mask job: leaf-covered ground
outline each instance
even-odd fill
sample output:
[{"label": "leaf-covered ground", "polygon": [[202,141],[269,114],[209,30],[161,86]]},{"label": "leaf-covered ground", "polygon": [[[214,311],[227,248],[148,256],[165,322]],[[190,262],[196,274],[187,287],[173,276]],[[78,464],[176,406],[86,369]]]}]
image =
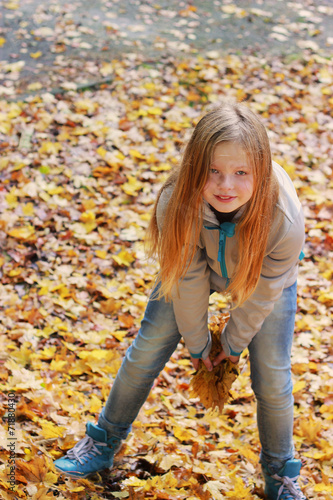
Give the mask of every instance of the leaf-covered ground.
[{"label": "leaf-covered ground", "polygon": [[[157,191],[180,156],[180,151],[189,131],[208,104],[226,95],[248,100],[268,127],[274,159],[288,171],[298,191],[306,216],[306,249],[300,270],[298,307],[293,355],[296,455],[304,461],[300,480],[309,499],[328,500],[333,498],[332,376],[333,372],[332,320],[333,302],[333,181],[332,177],[333,111],[333,69],[331,59],[305,50],[303,57],[287,59],[232,55],[207,59],[194,55],[159,65],[142,64],[133,57],[109,62],[114,82],[94,90],[61,94],[43,93],[23,101],[1,102],[0,216],[1,266],[0,303],[1,408],[0,493],[5,500],[13,498],[8,479],[10,444],[15,437],[16,499],[110,499],[114,498],[186,500],[263,499],[254,398],[251,390],[246,355],[241,360],[242,373],[233,386],[232,399],[221,414],[205,411],[199,402],[189,397],[189,382],[193,372],[187,351],[180,345],[154,387],[116,461],[114,469],[86,480],[61,479],[51,463],[84,436],[86,421],[96,421],[124,354],[138,330],[158,266],[145,258],[143,239]],[[11,435],[5,409],[11,394],[15,394],[15,436]],[[216,314],[227,305],[217,293],[211,299],[211,314]]]}]

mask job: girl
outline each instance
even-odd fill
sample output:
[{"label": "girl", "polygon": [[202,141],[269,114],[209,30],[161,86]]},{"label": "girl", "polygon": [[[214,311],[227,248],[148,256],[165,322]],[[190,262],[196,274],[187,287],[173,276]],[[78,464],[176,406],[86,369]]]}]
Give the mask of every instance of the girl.
[{"label": "girl", "polygon": [[[226,357],[236,364],[244,348],[249,347],[252,385],[257,401],[257,418],[261,447],[261,461],[265,482],[265,492],[269,500],[305,500],[297,482],[302,462],[293,458],[293,403],[290,358],[296,308],[296,278],[304,240],[304,221],[301,206],[291,181],[283,169],[271,160],[270,146],[265,128],[256,115],[244,104],[225,101],[215,106],[198,123],[186,147],[180,167],[163,186],[155,205],[149,229],[151,246],[150,253],[159,256],[160,271],[156,285],[148,305],[137,337],[128,350],[114,383],[107,402],[99,417],[98,425],[87,423],[85,437],[64,457],[55,462],[56,469],[73,477],[85,477],[89,474],[112,466],[113,458],[121,442],[127,435],[156,378],[172,354],[182,336],[189,351],[194,367],[198,368],[201,359],[209,371]],[[210,360],[211,339],[207,324],[209,296],[212,291],[227,292],[232,300],[231,317],[221,336],[221,351],[215,360]]]}]

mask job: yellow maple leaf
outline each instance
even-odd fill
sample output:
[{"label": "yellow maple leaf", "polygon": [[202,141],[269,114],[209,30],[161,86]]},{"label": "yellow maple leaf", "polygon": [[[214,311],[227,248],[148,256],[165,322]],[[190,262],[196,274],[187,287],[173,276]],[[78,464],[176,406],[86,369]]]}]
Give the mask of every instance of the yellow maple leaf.
[{"label": "yellow maple leaf", "polygon": [[333,485],[327,484],[323,483],[319,483],[314,486],[314,491],[319,492],[326,492],[333,493]]},{"label": "yellow maple leaf", "polygon": [[318,441],[318,437],[322,429],[322,424],[321,420],[317,419],[313,419],[312,415],[309,417],[303,418],[298,421],[298,428],[294,430],[296,434],[302,437],[305,437],[307,442],[314,443]]},{"label": "yellow maple leaf", "polygon": [[52,154],[57,155],[62,148],[62,147],[61,143],[57,142],[45,141],[39,149],[39,154]]},{"label": "yellow maple leaf", "polygon": [[18,199],[16,194],[14,194],[11,190],[11,192],[5,195],[5,199],[8,205],[8,208],[16,208],[18,205]]},{"label": "yellow maple leaf", "polygon": [[85,365],[85,372],[89,367],[92,372],[97,373],[108,373],[115,374],[119,368],[121,363],[121,359],[120,355],[117,351],[111,350],[107,350],[95,349],[90,351],[83,351],[78,354],[78,357],[84,361]]},{"label": "yellow maple leaf", "polygon": [[161,461],[159,463],[159,467],[166,471],[168,471],[173,467],[182,467],[184,464],[184,458],[180,455],[175,454],[177,453],[168,453],[163,456]]},{"label": "yellow maple leaf", "polygon": [[54,356],[57,348],[54,346],[50,346],[52,347],[44,348],[43,350],[40,354],[40,359],[52,359]]},{"label": "yellow maple leaf", "polygon": [[156,405],[148,409],[145,409],[144,411],[145,415],[149,416],[154,414],[159,408],[159,407],[160,406]]},{"label": "yellow maple leaf", "polygon": [[34,53],[30,53],[30,57],[36,59],[42,56],[44,54],[40,51],[38,51]]},{"label": "yellow maple leaf", "polygon": [[80,375],[84,373],[86,373],[87,369],[86,365],[81,359],[73,364],[72,364],[68,370],[69,375]]},{"label": "yellow maple leaf", "polygon": [[124,192],[130,196],[137,196],[139,191],[144,187],[144,184],[138,180],[133,176],[128,176],[128,182],[124,183],[121,187]]},{"label": "yellow maple leaf", "polygon": [[104,62],[103,61],[102,66],[99,71],[104,77],[109,75],[113,73],[114,72],[114,68],[113,64]]},{"label": "yellow maple leaf", "polygon": [[27,86],[29,87],[27,87],[29,91],[34,91],[39,90],[43,87],[41,83],[39,82],[32,82],[32,83]]},{"label": "yellow maple leaf", "polygon": [[97,227],[95,214],[91,211],[87,211],[82,214],[80,219],[83,223],[83,225],[87,234],[88,234],[94,230]]},{"label": "yellow maple leaf", "polygon": [[42,456],[36,455],[34,459],[28,462],[28,463],[20,459],[16,460],[16,465],[18,470],[29,482],[36,483],[40,483],[44,482],[46,476],[49,471],[50,467],[50,462],[45,456],[41,455]]},{"label": "yellow maple leaf", "polygon": [[49,286],[41,286],[43,287],[39,290],[38,294],[39,296],[46,295],[49,293]]},{"label": "yellow maple leaf", "polygon": [[34,227],[31,225],[23,227],[17,228],[11,229],[13,230],[8,231],[9,236],[11,236],[17,239],[27,240],[28,239],[33,235],[34,235],[35,231]]},{"label": "yellow maple leaf", "polygon": [[113,294],[108,288],[101,285],[97,285],[96,288],[96,290],[102,294],[105,298],[109,299],[113,298],[114,300],[114,296]]},{"label": "yellow maple leaf", "polygon": [[163,110],[160,108],[156,107],[152,107],[147,110],[148,112],[148,114],[155,115],[161,115],[163,114]]},{"label": "yellow maple leaf", "polygon": [[122,342],[127,334],[128,334],[128,331],[126,330],[119,330],[115,332],[112,332],[112,336],[118,340],[120,342]]},{"label": "yellow maple leaf", "polygon": [[167,398],[169,397],[162,396],[161,399],[163,403],[172,414],[174,413],[174,408],[171,403],[169,399]]},{"label": "yellow maple leaf", "polygon": [[67,361],[65,360],[57,360],[53,359],[51,362],[50,367],[51,370],[58,371],[63,371],[65,366],[67,365]]},{"label": "yellow maple leaf", "polygon": [[313,452],[305,452],[303,453],[305,457],[307,457],[312,458],[316,460],[327,461],[332,460],[333,456],[333,447],[331,447],[327,446],[327,449],[323,451],[317,452],[311,451]]},{"label": "yellow maple leaf", "polygon": [[182,125],[180,123],[172,121],[166,120],[164,125],[165,127],[166,128],[174,131],[179,132],[182,130]]},{"label": "yellow maple leaf", "polygon": [[[251,463],[256,464],[259,462],[259,457],[257,453],[255,453],[247,443],[245,443],[238,439],[239,440],[234,439],[233,445],[242,455],[243,457],[248,459]],[[231,427],[230,431],[234,430]]]},{"label": "yellow maple leaf", "polygon": [[117,264],[126,266],[127,268],[135,259],[136,258],[132,254],[125,250],[121,250],[118,255],[113,255],[112,258]]},{"label": "yellow maple leaf", "polygon": [[184,366],[192,366],[192,364],[190,360],[188,359],[182,359],[178,360],[179,365]]},{"label": "yellow maple leaf", "polygon": [[33,216],[34,214],[34,207],[33,203],[29,202],[28,203],[22,206],[22,211],[25,216]]},{"label": "yellow maple leaf", "polygon": [[129,150],[129,154],[134,158],[139,159],[143,159],[144,161],[145,157],[144,155],[143,155],[138,151],[134,149],[130,149],[132,150]]},{"label": "yellow maple leaf", "polygon": [[146,480],[143,480],[138,478],[134,476],[131,476],[131,477],[122,481],[122,484],[126,486],[137,487],[141,487],[145,486],[146,482]]},{"label": "yellow maple leaf", "polygon": [[[0,158],[0,171],[4,170],[9,165],[10,161],[11,160],[7,157],[4,157]],[[7,194],[6,196],[8,196]]]},{"label": "yellow maple leaf", "polygon": [[76,101],[75,102],[74,104],[78,111],[88,111],[89,113],[93,113],[96,109],[98,105],[97,104],[97,103],[87,98],[88,99],[80,99]]},{"label": "yellow maple leaf", "polygon": [[125,158],[123,154],[118,151],[117,152],[115,151],[111,153],[101,146],[100,146],[96,151],[110,167],[111,167],[113,171],[117,171],[122,162],[123,159]]},{"label": "yellow maple leaf", "polygon": [[107,153],[107,150],[101,146],[96,150],[97,154],[98,154],[104,159]]},{"label": "yellow maple leaf", "polygon": [[81,359],[89,361],[90,360],[96,360],[100,361],[108,357],[108,351],[104,351],[99,349],[93,349],[95,350],[87,351],[83,351],[78,354],[78,355]]},{"label": "yellow maple leaf", "polygon": [[242,478],[236,475],[237,474],[237,470],[236,470],[231,473],[227,475],[232,479],[234,490],[226,492],[225,495],[229,498],[236,500],[247,499],[249,498],[249,494],[252,489],[252,485],[247,487],[245,487]]},{"label": "yellow maple leaf", "polygon": [[92,199],[87,199],[89,200],[84,200],[82,201],[82,205],[84,208],[86,212],[88,212],[96,207],[96,204],[94,200]]},{"label": "yellow maple leaf", "polygon": [[98,397],[93,393],[91,396],[89,403],[89,412],[93,414],[97,413],[101,410],[102,404],[102,402],[100,398],[96,398]]},{"label": "yellow maple leaf", "polygon": [[193,439],[193,434],[191,433],[186,429],[182,427],[176,426],[173,429],[174,436],[181,441],[187,441]]},{"label": "yellow maple leaf", "polygon": [[58,194],[60,194],[64,192],[64,188],[61,186],[49,186],[51,187],[47,187],[46,189],[49,195],[50,194],[52,196]]},{"label": "yellow maple leaf", "polygon": [[327,305],[327,307],[329,307],[333,305],[333,291],[324,291],[324,292],[319,294],[318,297],[318,301]]},{"label": "yellow maple leaf", "polygon": [[16,1],[8,1],[10,2],[6,2],[4,5],[5,8],[11,10],[15,10],[19,8],[19,3]]},{"label": "yellow maple leaf", "polygon": [[95,253],[97,257],[102,259],[106,259],[108,255],[108,252],[104,250],[96,250]]},{"label": "yellow maple leaf", "polygon": [[306,387],[306,382],[303,380],[299,380],[301,381],[298,381],[294,384],[292,393],[295,394],[295,393],[300,391]]},{"label": "yellow maple leaf", "polygon": [[41,435],[46,439],[51,439],[61,437],[63,436],[66,430],[66,428],[58,425],[53,424],[52,422],[44,421],[45,422],[41,422],[41,428],[42,426]]},{"label": "yellow maple leaf", "polygon": [[74,136],[80,136],[87,135],[90,131],[88,127],[76,127],[72,132]]},{"label": "yellow maple leaf", "polygon": [[71,297],[71,293],[69,289],[64,285],[63,285],[60,290],[59,293],[62,298],[67,298]]},{"label": "yellow maple leaf", "polygon": [[165,474],[161,476],[152,476],[154,477],[148,479],[145,486],[145,490],[150,492],[151,488],[157,488],[161,489],[165,491],[166,489],[169,490],[175,488],[178,484],[178,479],[173,475],[172,471],[170,471]]},{"label": "yellow maple leaf", "polygon": [[162,171],[168,171],[172,168],[170,164],[166,163],[162,163],[157,166],[152,166],[151,169],[153,171],[159,172]]},{"label": "yellow maple leaf", "polygon": [[333,404],[329,405],[324,404],[324,405],[321,406],[319,411],[321,412],[319,413],[332,413],[332,418],[333,416]]},{"label": "yellow maple leaf", "polygon": [[13,277],[15,277],[21,275],[21,273],[25,270],[22,268],[16,268],[9,271],[8,276]]},{"label": "yellow maple leaf", "polygon": [[16,163],[14,167],[13,166],[12,171],[17,171],[23,169],[26,165],[27,164],[23,162],[20,162]]},{"label": "yellow maple leaf", "polygon": [[145,82],[142,86],[148,90],[152,91],[156,89],[156,86],[154,82]]},{"label": "yellow maple leaf", "polygon": [[212,480],[204,484],[203,491],[209,491],[214,499],[215,500],[223,500],[224,498],[221,493],[222,488],[223,490],[225,489],[225,485],[223,485],[220,481],[216,481]]}]

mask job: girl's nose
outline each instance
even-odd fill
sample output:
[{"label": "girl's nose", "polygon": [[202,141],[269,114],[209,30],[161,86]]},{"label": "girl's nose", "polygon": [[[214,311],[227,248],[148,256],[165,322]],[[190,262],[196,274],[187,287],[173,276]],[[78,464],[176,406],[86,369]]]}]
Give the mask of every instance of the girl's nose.
[{"label": "girl's nose", "polygon": [[219,186],[224,188],[225,189],[231,188],[232,186],[232,181],[230,176],[222,174],[221,173],[218,177],[218,184]]}]

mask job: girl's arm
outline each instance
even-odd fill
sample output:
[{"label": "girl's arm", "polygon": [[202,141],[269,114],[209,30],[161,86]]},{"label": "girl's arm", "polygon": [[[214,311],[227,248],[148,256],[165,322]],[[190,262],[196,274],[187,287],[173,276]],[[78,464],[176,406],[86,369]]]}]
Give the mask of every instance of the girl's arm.
[{"label": "girl's arm", "polygon": [[297,277],[297,268],[304,241],[304,219],[302,210],[300,210],[298,216],[293,222],[289,224],[287,232],[281,239],[274,249],[264,260],[260,279],[257,287],[249,299],[236,309],[231,311],[231,316],[226,328],[221,337],[222,346],[227,356],[232,351],[239,353],[247,347],[255,335],[260,329],[265,319],[272,311],[275,303],[281,296],[284,288],[293,284]]},{"label": "girl's arm", "polygon": [[192,357],[196,359],[201,358],[206,359],[210,353],[211,347],[211,337],[208,328],[208,312],[210,289],[210,271],[202,249],[198,247],[189,268],[184,278],[179,284],[179,295],[175,287],[172,294],[172,298],[175,316],[179,331],[183,337],[186,345]]},{"label": "girl's arm", "polygon": [[[203,359],[208,369],[211,363],[208,357],[211,349],[211,337],[208,328],[208,310],[210,290],[210,271],[204,251],[197,245],[196,250],[192,261],[183,280],[180,280],[178,294],[176,285],[171,293],[175,316],[179,331],[183,337],[186,345],[193,359]],[[165,219],[165,213],[172,189],[168,188],[162,192],[157,204],[156,214],[158,227],[160,232],[163,230],[163,225],[168,222]]]}]

